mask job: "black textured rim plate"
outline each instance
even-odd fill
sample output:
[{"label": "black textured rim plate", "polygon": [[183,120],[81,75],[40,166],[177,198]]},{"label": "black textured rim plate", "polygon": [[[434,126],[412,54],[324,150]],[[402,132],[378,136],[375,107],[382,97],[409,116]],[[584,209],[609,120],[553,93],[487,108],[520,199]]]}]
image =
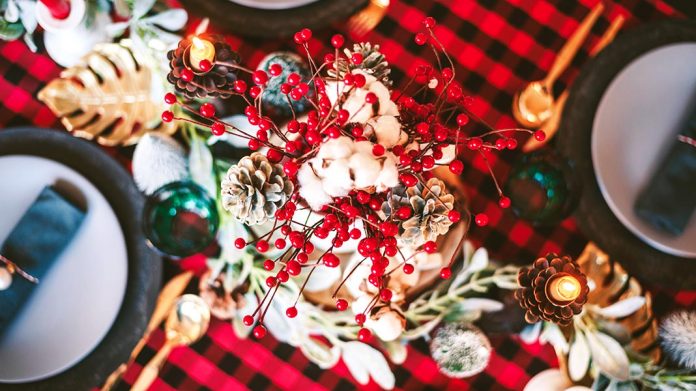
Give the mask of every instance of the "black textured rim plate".
[{"label": "black textured rim plate", "polygon": [[593,241],[632,274],[643,281],[674,289],[696,289],[696,261],[671,255],[658,251],[635,236],[614,216],[602,195],[595,176],[591,152],[591,138],[595,114],[602,96],[615,77],[632,61],[649,51],[667,45],[685,42],[696,42],[696,21],[669,20],[644,25],[621,34],[595,58],[587,63],[572,86],[560,127],[557,147],[562,155],[569,160],[582,184],[582,192],[575,216],[582,231]]},{"label": "black textured rim plate", "polygon": [[320,0],[295,8],[276,10],[251,8],[239,5],[228,0],[180,0],[184,7],[194,15],[210,18],[215,27],[223,31],[243,36],[261,38],[277,38],[290,36],[303,28],[320,29],[342,19],[349,17],[367,3],[367,0]]},{"label": "black textured rim plate", "polygon": [[0,155],[32,155],[50,159],[70,167],[92,182],[108,201],[117,217],[125,236],[128,258],[128,279],[122,305],[114,322],[106,336],[94,350],[76,365],[60,374],[37,382],[18,384],[0,384],[1,389],[68,390],[87,389],[101,385],[108,375],[119,365],[127,360],[131,351],[143,333],[153,308],[160,285],[162,266],[161,259],[147,246],[142,233],[141,215],[144,199],[128,173],[118,163],[92,143],[74,137],[64,131],[34,128],[0,129]]}]

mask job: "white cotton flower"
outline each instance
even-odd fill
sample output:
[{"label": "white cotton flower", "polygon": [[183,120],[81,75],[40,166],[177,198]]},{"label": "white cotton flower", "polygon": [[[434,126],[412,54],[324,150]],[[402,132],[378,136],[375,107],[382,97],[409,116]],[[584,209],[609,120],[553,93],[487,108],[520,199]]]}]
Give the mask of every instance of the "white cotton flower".
[{"label": "white cotton flower", "polygon": [[325,205],[331,202],[332,198],[324,191],[322,182],[320,178],[316,176],[309,162],[303,164],[298,171],[297,178],[299,186],[299,194],[313,210],[320,210]]},{"label": "white cotton flower", "polygon": [[376,142],[389,149],[397,145],[401,145],[408,140],[408,135],[401,130],[401,125],[396,117],[391,115],[381,115],[383,116],[374,117],[368,120],[366,129],[370,129],[370,133],[374,133],[376,137]]},{"label": "white cotton flower", "polygon": [[[333,105],[345,92],[350,90],[350,92],[342,104],[342,108],[349,112],[349,122],[365,123],[372,117],[380,115],[385,115],[398,116],[399,114],[397,105],[391,99],[391,95],[389,90],[383,83],[379,81],[373,76],[368,74],[361,70],[354,70],[352,74],[362,74],[365,78],[366,82],[363,87],[350,89],[342,82],[328,82],[326,86],[326,94]],[[375,93],[379,101],[374,105],[366,104],[365,99],[369,92]]]},{"label": "white cotton flower", "polygon": [[349,157],[353,154],[354,146],[354,142],[349,137],[343,136],[335,139],[331,139],[322,144],[317,155],[317,158],[322,159],[344,159]]},{"label": "white cotton flower", "polygon": [[384,341],[393,341],[400,337],[405,327],[405,322],[402,316],[394,310],[390,310],[383,313],[377,320],[367,319],[364,325],[374,331],[378,338]]},{"label": "white cotton flower", "polygon": [[388,157],[384,159],[381,170],[375,182],[376,191],[380,192],[385,191],[389,188],[395,187],[399,184],[398,173],[398,169],[396,164],[394,160],[388,156]]},{"label": "white cotton flower", "polygon": [[363,292],[358,291],[359,295],[351,303],[351,311],[355,314],[365,313],[368,307],[371,303],[371,295],[362,293]]},{"label": "white cotton flower", "polygon": [[[322,170],[322,185],[325,192],[333,197],[346,197],[352,188],[351,179],[351,169],[349,164],[349,160],[343,159],[338,159],[330,162],[328,166]],[[354,154],[351,159],[355,156]]]},{"label": "white cotton flower", "polygon": [[374,186],[382,168],[380,162],[372,154],[360,153],[354,153],[349,160],[349,166],[354,178],[354,186],[359,189]]},{"label": "white cotton flower", "polygon": [[670,315],[662,322],[659,335],[660,335],[662,347],[669,358],[680,365],[691,370],[696,370],[696,312],[679,311]]}]

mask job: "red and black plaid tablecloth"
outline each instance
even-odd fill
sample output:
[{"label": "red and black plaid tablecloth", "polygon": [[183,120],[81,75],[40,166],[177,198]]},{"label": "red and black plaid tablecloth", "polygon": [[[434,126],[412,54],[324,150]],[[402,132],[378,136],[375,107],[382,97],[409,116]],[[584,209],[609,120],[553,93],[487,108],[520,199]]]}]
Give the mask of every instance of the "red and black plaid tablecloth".
[{"label": "red and black plaid tablecloth", "polygon": [[[349,37],[378,43],[393,67],[393,76],[397,82],[414,73],[416,66],[434,60],[428,48],[415,45],[413,38],[425,16],[430,15],[438,20],[436,32],[457,65],[457,78],[475,99],[473,111],[494,126],[502,128],[515,126],[510,111],[513,94],[529,81],[543,78],[560,48],[597,0],[534,1],[530,0],[392,0],[387,16],[374,31],[363,37]],[[350,389],[358,387],[343,363],[324,371],[308,361],[299,350],[268,337],[261,341],[237,339],[228,323],[213,320],[207,335],[193,346],[175,349],[151,389],[155,390],[230,389],[278,389],[301,390]],[[537,228],[514,217],[511,211],[497,208],[497,194],[483,163],[473,153],[465,157],[465,177],[473,210],[486,212],[490,216],[491,224],[486,228],[473,227],[470,235],[475,244],[487,247],[494,259],[527,264],[541,254],[551,251],[578,256],[586,242],[571,218],[554,227]],[[427,344],[421,340],[410,345],[406,362],[400,366],[393,366],[399,389],[520,390],[534,374],[557,364],[553,350],[548,346],[522,344],[516,336],[492,338],[495,353],[485,372],[465,380],[451,379],[441,374],[428,353]],[[0,128],[31,124],[43,127],[61,127],[49,109],[35,98],[39,88],[58,75],[60,68],[43,53],[31,53],[21,41],[0,44]],[[675,11],[661,1],[624,0],[610,3],[570,68],[557,83],[560,90],[573,80],[591,48],[613,18],[620,14],[627,18],[626,29],[646,21],[677,16]],[[257,64],[265,54],[277,50],[296,50],[292,42],[248,41],[238,37],[229,37],[229,41],[250,66]],[[693,307],[696,303],[696,292],[655,291],[655,312],[660,316],[676,307]],[[117,388],[125,390],[132,384],[143,366],[164,342],[162,330],[155,333]],[[330,35],[346,31],[341,25],[314,33],[310,46],[314,55],[325,53]],[[494,169],[501,178],[505,177],[517,152],[505,152],[493,159]],[[107,150],[127,166],[132,149]],[[377,389],[372,382],[367,388]]]}]

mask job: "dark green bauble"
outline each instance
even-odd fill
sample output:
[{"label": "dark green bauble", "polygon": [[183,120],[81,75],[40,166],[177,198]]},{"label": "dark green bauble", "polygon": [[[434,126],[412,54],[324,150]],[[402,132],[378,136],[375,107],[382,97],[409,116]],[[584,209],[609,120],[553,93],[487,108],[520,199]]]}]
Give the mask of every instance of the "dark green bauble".
[{"label": "dark green bauble", "polygon": [[148,198],[144,210],[144,221],[145,235],[153,246],[162,253],[175,257],[186,257],[202,251],[212,243],[215,238],[219,223],[219,217],[215,200],[208,193],[205,189],[190,181],[183,181],[168,184],[160,188]]},{"label": "dark green bauble", "polygon": [[504,193],[511,199],[513,211],[521,218],[538,225],[545,225],[556,224],[568,216],[576,206],[580,190],[569,164],[551,152],[546,151],[538,154],[525,155],[515,163],[512,169],[505,186]]},{"label": "dark green bauble", "polygon": [[[267,72],[272,64],[279,64],[283,69],[282,73],[278,76],[271,76],[269,73],[269,80],[261,97],[264,113],[276,119],[288,119],[292,117],[293,109],[296,115],[306,111],[309,107],[309,103],[305,97],[296,101],[291,99],[280,91],[281,84],[285,83],[288,76],[292,73],[296,73],[301,76],[303,82],[308,83],[311,77],[310,70],[300,56],[291,52],[273,52],[263,58],[257,69],[263,70]],[[313,89],[311,85],[309,94],[312,94]]]}]

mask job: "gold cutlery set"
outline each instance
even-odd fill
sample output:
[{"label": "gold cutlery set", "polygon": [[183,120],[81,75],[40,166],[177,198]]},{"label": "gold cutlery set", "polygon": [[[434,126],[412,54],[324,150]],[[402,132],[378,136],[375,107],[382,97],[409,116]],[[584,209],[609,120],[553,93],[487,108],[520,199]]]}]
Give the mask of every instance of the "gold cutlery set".
[{"label": "gold cutlery set", "polygon": [[107,379],[101,390],[106,391],[111,390],[125,372],[129,365],[134,362],[147,342],[151,334],[166,318],[165,327],[166,342],[152,359],[146,364],[132,388],[134,390],[146,390],[157,376],[161,367],[169,354],[174,347],[191,344],[199,340],[206,332],[210,321],[210,312],[206,303],[199,296],[188,294],[181,296],[194,275],[190,271],[179,274],[168,282],[159,294],[156,305],[149,322],[143,335],[133,350],[127,362],[121,364]]},{"label": "gold cutlery set", "polygon": [[[512,111],[514,117],[520,124],[531,129],[541,129],[545,131],[547,137],[542,141],[538,141],[531,137],[523,147],[523,152],[531,152],[541,147],[554,136],[558,129],[565,104],[568,97],[568,88],[556,99],[553,95],[553,84],[557,79],[567,68],[588,36],[590,31],[605,8],[602,3],[598,3],[584,19],[579,26],[559,52],[547,75],[544,79],[529,83],[526,87],[516,94],[513,100]],[[623,24],[625,19],[620,14],[612,22],[599,41],[590,52],[590,57],[593,57],[612,41]]]}]

